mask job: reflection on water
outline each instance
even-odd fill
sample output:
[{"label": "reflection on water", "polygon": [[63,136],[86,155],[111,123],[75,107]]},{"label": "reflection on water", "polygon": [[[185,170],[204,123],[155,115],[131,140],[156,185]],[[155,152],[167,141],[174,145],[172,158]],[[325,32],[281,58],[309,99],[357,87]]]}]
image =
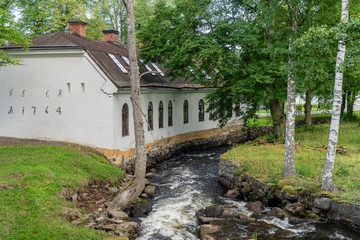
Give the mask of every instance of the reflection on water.
[{"label": "reflection on water", "polygon": [[[224,190],[217,182],[219,156],[228,149],[223,148],[204,151],[198,153],[184,154],[155,165],[159,173],[151,180],[152,184],[157,186],[157,192],[155,196],[152,200],[153,204],[153,210],[146,218],[142,218],[140,233],[138,239],[144,240],[148,239],[155,240],[170,240],[199,239],[199,228],[195,214],[200,209],[213,204],[230,204],[239,209],[248,216],[252,213],[245,208],[245,202],[222,198]],[[233,231],[235,238],[223,238],[219,237],[219,239],[239,239],[241,236],[241,232],[248,232],[255,233],[259,239],[354,239],[360,239],[360,233],[357,233],[350,229],[343,226],[316,223],[316,224],[290,225],[287,220],[282,220],[272,217],[267,217],[254,223],[246,225],[240,224],[233,221],[229,222],[228,233]]]}]

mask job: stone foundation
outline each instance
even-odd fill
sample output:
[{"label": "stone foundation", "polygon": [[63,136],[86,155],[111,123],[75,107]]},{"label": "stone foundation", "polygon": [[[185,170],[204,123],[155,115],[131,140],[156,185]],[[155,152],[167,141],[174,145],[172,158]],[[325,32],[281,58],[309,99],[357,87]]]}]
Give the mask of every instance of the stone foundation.
[{"label": "stone foundation", "polygon": [[[155,164],[155,163],[189,151],[202,150],[224,146],[237,144],[252,140],[260,136],[270,133],[273,127],[269,126],[251,127],[246,130],[240,125],[231,125],[223,128],[218,128],[188,133],[179,135],[169,138],[159,140],[147,145],[146,147],[148,160],[147,162],[148,166]],[[113,164],[121,166],[121,165],[125,166],[128,172],[132,173],[135,163],[135,149],[130,149],[126,151],[101,149],[96,149],[101,152],[109,159],[113,159]]]}]

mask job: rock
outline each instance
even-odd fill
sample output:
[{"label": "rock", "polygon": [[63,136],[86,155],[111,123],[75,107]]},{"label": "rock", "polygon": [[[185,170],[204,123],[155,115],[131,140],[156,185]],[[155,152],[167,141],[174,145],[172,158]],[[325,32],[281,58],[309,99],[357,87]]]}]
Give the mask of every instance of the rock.
[{"label": "rock", "polygon": [[109,224],[111,225],[106,225],[101,227],[103,231],[104,230],[106,231],[109,232],[107,231],[112,231],[116,229],[117,227],[117,225],[115,224]]},{"label": "rock", "polygon": [[148,173],[146,173],[145,177],[148,178],[153,178],[154,174],[155,173],[150,172]]},{"label": "rock", "polygon": [[98,223],[102,223],[106,221],[105,217],[101,216],[101,217],[95,219],[95,222]]},{"label": "rock", "polygon": [[235,198],[239,196],[240,194],[238,190],[230,190],[223,196],[230,198]]},{"label": "rock", "polygon": [[319,216],[312,211],[310,210],[306,210],[306,218],[308,218],[309,220],[309,218],[313,220],[319,220]]},{"label": "rock", "polygon": [[76,194],[78,193],[73,193],[75,194],[71,195],[70,200],[72,202],[77,202],[78,195]]},{"label": "rock", "polygon": [[199,222],[200,225],[207,224],[211,223],[209,222],[220,220],[220,218],[209,217],[203,216],[197,216],[197,218]]},{"label": "rock", "polygon": [[297,200],[297,196],[286,192],[283,194],[283,198],[289,200],[293,201]]},{"label": "rock", "polygon": [[156,173],[158,171],[154,168],[152,168],[148,171],[151,173]]},{"label": "rock", "polygon": [[154,196],[156,191],[156,186],[146,186],[144,190],[144,193],[148,194],[150,196]]},{"label": "rock", "polygon": [[145,193],[142,193],[140,196],[143,198],[149,198],[149,195]]},{"label": "rock", "polygon": [[259,201],[255,201],[257,202],[250,202],[245,205],[246,208],[251,211],[256,215],[260,215],[261,214],[261,210],[263,209],[262,203]]},{"label": "rock", "polygon": [[81,214],[79,210],[77,209],[73,209],[65,211],[65,218],[69,221],[73,221],[81,218]]},{"label": "rock", "polygon": [[85,219],[88,220],[95,220],[97,218],[96,215],[92,214],[89,214],[85,216]]},{"label": "rock", "polygon": [[149,185],[150,183],[151,182],[147,179],[145,179],[145,186]]},{"label": "rock", "polygon": [[107,220],[110,222],[116,224],[120,224],[126,222],[123,220],[112,218],[111,218]]},{"label": "rock", "polygon": [[135,222],[124,222],[116,227],[115,232],[117,234],[121,236],[128,237],[129,239],[130,235],[132,238],[136,237],[137,232],[139,228],[139,224]]},{"label": "rock", "polygon": [[221,226],[217,225],[205,224],[200,226],[200,239],[203,240],[215,240],[218,239],[214,236],[211,236],[211,234],[217,232],[221,230]]},{"label": "rock", "polygon": [[283,187],[282,190],[283,191],[289,194],[297,196],[298,195],[298,191],[292,186],[287,185]]},{"label": "rock", "polygon": [[314,207],[320,209],[325,210],[329,210],[330,208],[330,199],[328,198],[316,198],[314,202]]},{"label": "rock", "polygon": [[95,228],[96,223],[93,221],[85,225],[85,227],[90,228]]},{"label": "rock", "polygon": [[301,224],[309,222],[307,221],[309,220],[298,218],[299,217],[290,216],[289,219],[289,223],[292,224]]},{"label": "rock", "polygon": [[108,216],[111,218],[115,218],[123,220],[125,220],[129,219],[129,217],[126,213],[122,211],[117,211],[113,210],[108,212]]},{"label": "rock", "polygon": [[219,217],[223,214],[224,210],[224,207],[220,205],[221,206],[217,205],[211,205],[213,206],[209,206],[205,208],[205,216],[208,217],[215,217],[215,218]]},{"label": "rock", "polygon": [[321,212],[321,210],[317,208],[313,207],[312,210],[315,214],[320,214]]},{"label": "rock", "polygon": [[150,202],[146,200],[137,200],[133,205],[131,208],[132,214],[135,218],[147,216],[151,211],[152,210],[152,206],[151,202]]},{"label": "rock", "polygon": [[291,215],[287,213],[287,212],[280,208],[276,207],[275,207],[271,209],[268,214],[275,217],[282,219],[282,220],[289,217]]},{"label": "rock", "polygon": [[231,208],[225,208],[223,214],[220,216],[223,218],[236,218],[241,220],[245,222],[253,222],[255,219],[251,217],[248,216],[237,209]]},{"label": "rock", "polygon": [[294,179],[282,179],[284,180],[280,180],[277,185],[278,185],[280,189],[281,189],[287,185],[291,185],[296,182],[298,182]]},{"label": "rock", "polygon": [[286,210],[295,215],[300,215],[300,213],[304,213],[305,209],[305,205],[299,202],[295,203],[291,203],[286,205],[285,208]]},{"label": "rock", "polygon": [[243,190],[245,193],[249,193],[251,191],[251,187],[250,186],[247,182],[243,182],[242,184],[243,186]]},{"label": "rock", "polygon": [[310,225],[306,224],[300,224],[295,226],[294,227],[294,228],[300,230],[304,230],[309,231],[310,229]]}]

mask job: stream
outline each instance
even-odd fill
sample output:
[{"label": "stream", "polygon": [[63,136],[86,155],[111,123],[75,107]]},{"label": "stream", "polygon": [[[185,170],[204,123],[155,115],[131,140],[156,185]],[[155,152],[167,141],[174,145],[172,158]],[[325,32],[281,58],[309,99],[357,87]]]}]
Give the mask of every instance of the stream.
[{"label": "stream", "polygon": [[[154,198],[150,200],[153,204],[153,210],[147,217],[141,218],[140,234],[137,240],[191,240],[200,239],[200,232],[198,223],[195,214],[199,209],[216,204],[229,204],[237,208],[247,215],[252,213],[244,207],[246,202],[233,200],[223,197],[225,189],[217,182],[219,157],[228,148],[220,148],[205,151],[183,154],[179,156],[162,162],[155,165],[157,172],[150,183],[158,188]],[[266,216],[266,212],[271,208],[266,208],[264,212],[265,218],[258,220],[253,223],[241,224],[232,222],[226,229],[226,234],[217,239],[249,239],[245,236],[252,236],[258,239],[349,239],[355,240],[360,239],[360,233],[348,227],[337,224],[321,223],[313,223],[297,225],[291,225],[285,220],[281,220],[274,217]]]}]

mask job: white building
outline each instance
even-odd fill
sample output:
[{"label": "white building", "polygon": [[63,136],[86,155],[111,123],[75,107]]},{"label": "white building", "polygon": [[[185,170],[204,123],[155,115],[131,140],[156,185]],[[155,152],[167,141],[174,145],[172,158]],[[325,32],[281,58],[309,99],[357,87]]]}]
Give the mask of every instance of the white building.
[{"label": "white building", "polygon": [[[27,53],[15,45],[9,45],[4,48],[10,56],[22,59],[22,64],[15,66],[0,67],[0,136],[65,141],[96,147],[103,152],[110,158],[114,157],[118,160],[125,155],[126,160],[134,151],[134,136],[132,110],[130,99],[130,86],[128,72],[128,53],[125,47],[115,43],[117,36],[117,31],[104,31],[104,42],[86,38],[86,23],[79,21],[72,21],[70,25],[70,34],[58,32],[33,38],[31,47]],[[204,98],[211,90],[195,84],[181,80],[170,82],[164,77],[163,68],[153,63],[140,67],[140,73],[148,71],[156,71],[160,73],[146,74],[141,78],[142,104],[142,109],[151,129],[146,125],[145,133],[146,143],[160,142],[179,141],[189,138],[206,136],[210,131],[200,131],[217,127],[217,123],[209,119],[209,114],[204,111]]]}]

